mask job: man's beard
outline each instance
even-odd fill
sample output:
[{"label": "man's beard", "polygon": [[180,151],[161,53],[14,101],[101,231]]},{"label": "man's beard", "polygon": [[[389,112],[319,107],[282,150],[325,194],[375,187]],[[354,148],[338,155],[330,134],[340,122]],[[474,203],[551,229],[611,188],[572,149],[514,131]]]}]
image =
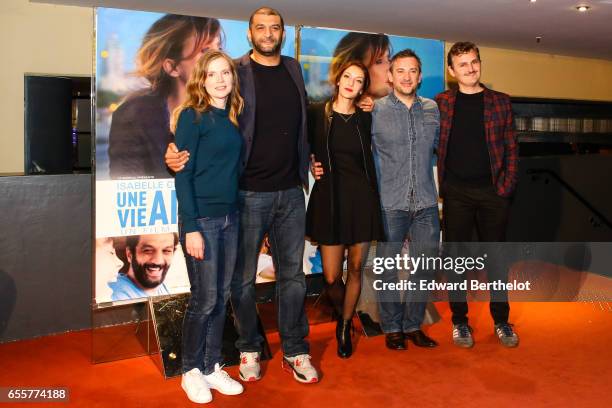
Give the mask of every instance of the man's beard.
[{"label": "man's beard", "polygon": [[282,41],[280,39],[273,47],[270,51],[263,50],[256,41],[252,43],[253,47],[258,53],[267,57],[270,57],[275,56],[280,54],[281,49],[282,45]]},{"label": "man's beard", "polygon": [[399,87],[394,87],[394,90],[396,93],[406,97],[412,97],[416,95],[417,87],[411,88],[413,89],[409,92],[404,91],[401,87],[397,86]]},{"label": "man's beard", "polygon": [[[143,288],[150,289],[156,288],[158,286],[164,281],[170,265],[166,263],[162,264],[158,264],[150,263],[141,264],[134,260],[131,266],[134,272],[134,276],[136,280]],[[162,269],[161,279],[155,281],[147,277],[147,268],[154,268],[158,267]]]}]

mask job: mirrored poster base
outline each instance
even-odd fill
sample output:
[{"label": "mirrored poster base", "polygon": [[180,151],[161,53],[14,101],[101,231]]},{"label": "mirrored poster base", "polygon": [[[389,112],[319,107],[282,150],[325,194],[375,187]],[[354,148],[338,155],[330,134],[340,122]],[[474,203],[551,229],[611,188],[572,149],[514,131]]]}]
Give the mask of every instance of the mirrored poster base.
[{"label": "mirrored poster base", "polygon": [[119,305],[114,305],[106,307],[95,307],[92,311],[92,363],[101,363],[149,355],[159,352],[153,326],[146,300],[142,298],[141,302]]},{"label": "mirrored poster base", "polygon": [[[168,379],[182,374],[182,324],[190,296],[189,292],[184,294],[149,297],[149,313],[152,317],[156,342],[159,346],[163,375]],[[240,354],[234,343],[238,338],[238,334],[235,328],[232,310],[228,304],[223,336],[222,354],[224,366],[232,366],[240,363]],[[272,355],[260,320],[258,318],[259,329],[264,338],[261,360],[269,360]]]}]

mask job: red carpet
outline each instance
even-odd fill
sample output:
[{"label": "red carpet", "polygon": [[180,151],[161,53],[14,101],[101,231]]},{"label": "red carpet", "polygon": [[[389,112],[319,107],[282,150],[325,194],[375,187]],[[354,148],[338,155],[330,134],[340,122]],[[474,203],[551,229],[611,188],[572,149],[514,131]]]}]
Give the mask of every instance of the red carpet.
[{"label": "red carpet", "polygon": [[[459,349],[451,344],[449,309],[441,302],[437,307],[443,320],[425,330],[441,344],[434,350],[418,349],[411,344],[408,351],[401,352],[386,350],[383,336],[372,338],[358,337],[355,355],[348,360],[341,360],[335,356],[334,324],[312,325],[310,338],[314,362],[322,373],[321,383],[313,385],[301,385],[281,369],[278,335],[272,334],[268,336],[275,357],[264,365],[264,377],[260,382],[247,384],[244,395],[229,397],[213,392],[214,400],[209,406],[224,407],[442,407],[450,406],[499,407],[607,407],[612,399],[610,366],[612,362],[612,313],[608,304],[561,303],[512,303],[511,319],[522,341],[517,349],[504,349],[494,337],[487,304],[470,304],[470,323],[475,329],[476,346],[470,350]],[[92,407],[169,407],[198,406],[188,401],[180,387],[180,379],[165,380],[151,356],[94,365],[90,363],[91,333],[84,331],[0,345],[0,386],[67,386],[70,390],[70,405]],[[236,378],[237,366],[227,370]],[[20,407],[45,405],[20,403]]]}]

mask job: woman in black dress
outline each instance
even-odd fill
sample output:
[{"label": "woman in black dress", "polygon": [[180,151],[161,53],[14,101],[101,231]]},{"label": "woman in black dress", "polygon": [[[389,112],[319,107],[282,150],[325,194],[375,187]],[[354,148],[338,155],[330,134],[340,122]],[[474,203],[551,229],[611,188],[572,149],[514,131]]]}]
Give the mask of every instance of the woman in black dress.
[{"label": "woman in black dress", "polygon": [[[311,148],[316,160],[323,166],[323,175],[318,177],[309,200],[307,215],[307,235],[320,245],[324,275],[327,285],[326,289],[339,315],[336,335],[338,342],[338,356],[348,358],[352,353],[351,333],[353,315],[360,294],[362,267],[366,260],[370,241],[384,239],[375,169],[371,149],[371,115],[357,107],[356,103],[369,83],[368,71],[364,64],[358,61],[348,61],[338,71],[333,83],[335,89],[332,101],[310,105],[308,113],[308,126]],[[346,285],[342,278],[344,259],[347,248],[348,252]]]}]

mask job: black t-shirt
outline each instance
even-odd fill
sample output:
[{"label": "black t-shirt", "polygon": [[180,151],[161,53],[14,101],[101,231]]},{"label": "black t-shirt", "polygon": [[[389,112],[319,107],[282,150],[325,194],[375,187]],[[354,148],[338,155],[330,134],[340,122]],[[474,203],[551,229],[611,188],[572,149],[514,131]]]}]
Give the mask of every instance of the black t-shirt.
[{"label": "black t-shirt", "polygon": [[298,158],[298,137],[301,121],[301,105],[299,92],[288,71],[282,63],[276,66],[265,66],[250,60],[254,76],[256,107],[255,115],[256,119],[253,143],[246,167],[240,183],[240,188],[244,190],[262,192],[279,191],[300,185]]},{"label": "black t-shirt", "polygon": [[451,182],[481,187],[487,186],[492,184],[490,160],[485,134],[484,121],[484,92],[473,94],[465,94],[458,91],[454,108],[454,112],[448,147],[446,162],[447,180]]}]

